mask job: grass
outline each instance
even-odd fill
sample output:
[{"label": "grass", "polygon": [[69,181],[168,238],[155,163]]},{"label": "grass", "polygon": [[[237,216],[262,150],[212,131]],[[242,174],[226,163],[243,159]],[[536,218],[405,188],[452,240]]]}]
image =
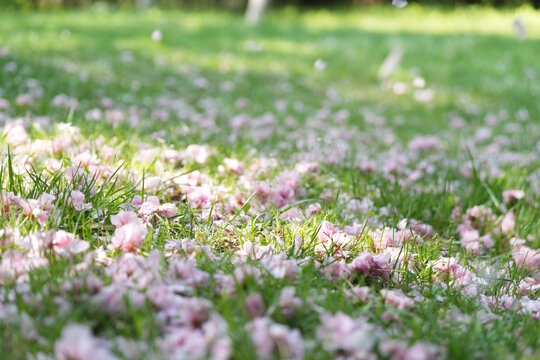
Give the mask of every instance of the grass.
[{"label": "grass", "polygon": [[[160,358],[163,339],[170,335],[163,309],[152,297],[155,282],[143,274],[155,274],[157,283],[178,287],[174,296],[211,302],[209,312],[223,319],[235,359],[263,357],[245,325],[254,319],[244,305],[250,296],[260,293],[267,318],[301,332],[304,357],[312,360],[355,355],[347,348],[333,348],[317,336],[322,314],[342,312],[374,326],[375,345],[365,347],[379,358],[393,358],[384,345],[391,338],[409,347],[416,343],[433,345],[438,358],[462,359],[537,358],[539,345],[538,309],[526,312],[483,305],[481,295],[523,297],[514,288],[528,277],[538,284],[538,266],[527,269],[514,260],[510,238],[522,238],[530,249],[540,248],[539,177],[540,63],[540,14],[528,8],[497,11],[486,8],[445,9],[411,6],[403,9],[373,7],[355,11],[299,11],[289,8],[271,13],[259,27],[246,26],[239,15],[219,12],[184,12],[153,9],[143,13],[91,9],[82,11],[0,14],[0,45],[10,49],[0,60],[0,96],[11,105],[0,114],[3,124],[21,118],[32,141],[19,144],[8,130],[3,131],[0,187],[22,199],[37,199],[44,193],[55,194],[51,216],[43,225],[3,199],[1,264],[0,345],[7,359],[52,356],[67,323],[87,323],[94,335],[107,340],[114,354],[126,358]],[[395,247],[400,255],[416,254],[411,262],[395,262],[389,270],[394,276],[354,273],[349,276],[325,276],[324,271],[340,261],[350,264],[364,252],[385,253],[374,246],[376,229],[397,234],[403,218],[431,225],[437,234]],[[137,251],[141,256],[133,265],[120,249],[109,247],[116,230],[110,217],[127,208],[135,195],[154,195],[179,207],[170,219],[156,213],[147,219],[149,233]],[[51,246],[40,255],[48,265],[11,275],[8,249],[25,249],[26,236],[64,229],[90,244],[91,251],[101,247],[113,264],[92,261],[90,253],[60,257]],[[320,169],[300,174],[293,198],[282,205],[261,202],[252,185],[266,181],[275,187],[293,181],[282,173],[307,160],[315,162]],[[492,219],[472,221],[472,225],[495,243],[481,254],[471,254],[461,244],[458,226],[466,221],[463,212],[480,204],[492,210]],[[433,261],[450,256],[485,281],[473,295],[433,270]],[[288,260],[275,260],[284,272],[291,260],[292,273],[282,277],[263,259],[237,258],[247,242],[272,246]],[[322,244],[319,233],[325,219],[341,229],[358,221],[363,227],[349,244]],[[201,212],[189,194],[192,185],[170,181],[201,173],[197,185],[217,188]],[[381,289],[398,288],[410,297],[422,295],[412,308],[400,309],[385,303]],[[376,76],[382,62],[396,47],[405,50],[400,66],[385,80]],[[293,286],[301,304],[290,314],[279,306],[284,288]],[[281,216],[291,209],[305,210],[318,202],[322,211],[294,222]],[[209,160],[200,162],[182,152],[191,144],[209,145]],[[415,151],[411,144],[420,136],[435,136],[439,141],[433,149]],[[293,345],[275,340],[270,357],[291,358]],[[68,201],[72,190],[80,190],[91,209],[79,212]],[[78,99],[78,109],[52,106],[58,93]],[[516,215],[516,227],[507,234],[500,233],[500,222],[509,211]],[[525,190],[525,199],[504,204],[502,192],[511,189]],[[433,97],[425,101],[418,100],[422,90],[413,86],[414,78],[423,78]],[[527,36],[520,42],[511,25],[517,16],[527,25]],[[349,290],[369,285],[370,300],[351,299]],[[240,159],[245,167],[238,173],[226,168],[225,158]],[[87,174],[81,182],[68,176],[70,164]],[[133,339],[136,355],[128,355],[119,338]],[[16,97],[33,92],[31,106],[17,106]],[[86,120],[86,112],[96,107],[101,110],[100,120]],[[177,262],[187,261],[188,275],[173,273]],[[179,160],[166,161],[166,150],[180,150]],[[366,201],[358,211],[347,210],[352,200]],[[87,165],[76,157],[86,151],[94,158]],[[317,58],[327,63],[323,72],[313,68]],[[156,28],[164,37],[158,43],[150,38]],[[181,244],[179,239],[193,239],[197,249]],[[465,121],[462,129],[450,125],[458,117]],[[538,304],[538,289],[525,294]],[[208,273],[208,280],[197,281],[198,270]],[[10,228],[20,232],[20,240],[11,240]],[[158,250],[157,270],[149,259]],[[91,290],[96,277],[101,284],[99,290]],[[119,294],[105,299],[107,288]],[[160,122],[160,111],[165,111],[169,118]],[[62,162],[57,170],[46,161]],[[218,258],[205,253],[206,245]],[[394,90],[406,86],[404,95]],[[234,120],[245,124],[236,129]]]}]

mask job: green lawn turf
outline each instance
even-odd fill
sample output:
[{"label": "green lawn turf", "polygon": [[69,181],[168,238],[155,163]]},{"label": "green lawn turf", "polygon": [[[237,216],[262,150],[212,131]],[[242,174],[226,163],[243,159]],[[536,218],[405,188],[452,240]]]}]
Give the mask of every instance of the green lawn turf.
[{"label": "green lawn turf", "polygon": [[[424,182],[456,183],[452,191],[416,193],[402,190],[388,179],[366,176],[345,164],[323,166],[320,177],[309,179],[307,199],[331,188],[360,198],[378,189],[380,195],[373,199],[377,208],[390,204],[404,217],[416,218],[434,226],[443,240],[452,243],[455,227],[449,216],[457,202],[466,208],[482,204],[496,208],[502,189],[525,188],[530,201],[514,208],[520,222],[518,233],[522,237],[532,236],[531,247],[539,247],[540,219],[537,206],[538,199],[525,179],[538,169],[538,162],[531,167],[506,167],[498,178],[483,178],[474,173],[472,180],[464,180],[456,169],[480,155],[460,147],[461,139],[471,134],[448,132],[451,113],[464,117],[470,133],[483,124],[486,115],[507,111],[510,123],[523,108],[530,115],[518,134],[510,134],[513,150],[519,153],[537,153],[540,116],[540,13],[527,9],[497,11],[481,8],[445,9],[410,6],[404,9],[374,7],[349,11],[298,11],[290,9],[271,12],[259,27],[245,26],[241,15],[216,12],[189,12],[152,9],[144,13],[95,10],[33,13],[0,13],[0,46],[9,46],[10,54],[0,60],[0,97],[12,100],[27,89],[25,83],[30,78],[39,80],[44,94],[29,110],[12,106],[11,116],[50,116],[53,122],[71,122],[91,137],[98,134],[117,139],[123,157],[132,168],[144,169],[138,162],[134,142],[162,143],[181,148],[193,143],[214,145],[219,153],[207,171],[217,178],[223,177],[215,169],[224,156],[253,159],[252,147],[262,154],[274,154],[286,164],[296,145],[285,130],[257,143],[248,138],[233,145],[226,141],[228,120],[241,111],[234,106],[239,98],[249,98],[250,106],[244,112],[255,117],[275,110],[274,104],[279,98],[290,102],[286,112],[278,116],[281,123],[289,114],[303,124],[323,105],[350,111],[349,126],[375,133],[363,114],[369,113],[384,118],[402,145],[418,135],[435,135],[446,141],[448,159],[456,159],[455,167],[443,168]],[[429,272],[405,277],[397,286],[407,291],[412,283],[419,285],[428,300],[409,312],[400,313],[401,320],[397,324],[378,317],[386,309],[382,306],[359,306],[343,300],[347,282],[331,282],[315,274],[315,269],[305,268],[296,282],[298,296],[312,299],[330,311],[343,311],[349,314],[368,314],[376,324],[408,334],[410,341],[421,340],[444,347],[449,358],[460,359],[533,358],[538,355],[539,322],[508,312],[493,320],[478,315],[478,304],[454,291],[432,287]],[[200,109],[209,97],[217,107],[216,126],[211,132],[193,131],[174,115],[165,123],[150,121],[133,128],[123,124],[116,127],[84,120],[84,111],[97,106],[105,95],[122,109],[134,105],[155,109],[157,97],[180,98]],[[68,314],[57,314],[55,302],[44,294],[40,310],[19,299],[18,304],[48,330],[40,334],[51,341],[58,337],[64,323],[92,319],[95,332],[152,340],[156,335],[150,310],[129,312],[113,322],[91,305],[73,306]],[[201,293],[212,301],[229,325],[236,359],[254,357],[244,325],[247,320],[242,304],[250,292],[260,289],[254,283],[235,300]],[[429,103],[416,101],[411,92],[397,96],[376,75],[383,60],[397,46],[405,51],[400,67],[386,81],[409,83],[416,77],[423,77],[435,96]],[[1,330],[0,345],[7,358],[22,358],[27,351],[50,351],[50,346],[27,341],[15,326]],[[44,284],[61,284],[68,276],[69,261],[59,261],[31,278],[32,290],[38,293]],[[295,239],[287,236],[287,225],[271,218],[243,230],[251,237],[259,236],[267,243],[275,242],[272,232],[281,234],[288,245]],[[92,220],[66,214],[60,226],[82,236],[93,236]],[[323,217],[336,222],[344,221],[337,208],[328,203],[323,214],[301,226],[306,235],[314,232]],[[309,337],[314,335],[315,314],[303,314],[299,319],[280,319]],[[72,112],[51,107],[51,100],[61,92],[79,99],[80,110]],[[260,291],[267,302],[275,301],[286,281],[267,281]],[[187,226],[163,227],[155,238],[158,242],[170,236],[192,237]],[[441,255],[440,243],[416,249],[426,262]],[[521,42],[511,25],[517,15],[527,26],[527,37]],[[115,213],[119,202],[103,192],[94,198]],[[316,359],[329,357],[316,344],[306,351],[306,357]],[[224,263],[203,263],[200,267],[211,273],[232,265]],[[359,149],[370,148],[373,155],[386,146],[378,139],[371,145],[361,144]],[[200,235],[220,250],[219,234]],[[458,308],[470,320],[458,323],[452,316]],[[181,209],[183,225],[190,224],[191,209]],[[208,80],[207,88],[200,90],[192,84],[200,77]],[[4,177],[1,186],[13,192],[17,184]],[[315,71],[313,63],[320,58],[328,65],[323,71]],[[1,71],[11,60],[18,64],[15,73]],[[151,32],[160,28],[164,40],[152,42]],[[223,91],[220,85],[230,81],[236,86],[231,92]],[[495,249],[489,256],[506,260],[503,250]],[[296,100],[305,104],[302,112],[292,109]],[[497,134],[507,134],[504,123],[494,129]],[[18,219],[2,219],[2,224],[16,224]],[[52,314],[57,323],[50,323],[44,314]],[[123,61],[128,50],[134,61]],[[388,218],[388,226],[401,218]],[[223,182],[234,183],[234,178],[223,178]],[[125,188],[125,199],[134,190]],[[151,135],[163,130],[158,139]],[[35,187],[36,194],[46,189]]]}]

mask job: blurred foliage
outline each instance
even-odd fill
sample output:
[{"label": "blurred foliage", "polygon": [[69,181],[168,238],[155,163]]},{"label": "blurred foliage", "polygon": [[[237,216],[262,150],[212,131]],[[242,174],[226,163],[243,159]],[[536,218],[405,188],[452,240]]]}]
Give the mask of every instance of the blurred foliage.
[{"label": "blurred foliage", "polygon": [[[36,10],[81,7],[96,6],[110,6],[124,8],[136,8],[140,0],[0,0],[0,8],[6,9],[27,10]],[[203,8],[213,7],[224,8],[234,10],[241,10],[245,8],[247,0],[142,0],[155,6],[168,7]],[[392,0],[272,0],[273,6],[286,6],[284,5],[303,7],[328,7],[361,6],[377,4],[390,3]],[[450,6],[475,4],[485,6],[504,7],[519,6],[528,4],[532,5],[536,8],[540,8],[540,0],[431,0],[417,1],[411,0],[408,2],[415,2],[423,4]]]}]

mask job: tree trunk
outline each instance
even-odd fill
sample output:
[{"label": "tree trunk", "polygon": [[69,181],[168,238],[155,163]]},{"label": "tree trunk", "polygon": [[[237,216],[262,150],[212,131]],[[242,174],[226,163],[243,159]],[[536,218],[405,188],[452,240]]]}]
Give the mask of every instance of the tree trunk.
[{"label": "tree trunk", "polygon": [[142,10],[144,10],[150,8],[153,4],[153,0],[137,0],[137,9]]},{"label": "tree trunk", "polygon": [[251,24],[255,24],[259,23],[262,19],[265,11],[270,1],[271,0],[248,0],[248,4],[245,15],[246,22]]}]

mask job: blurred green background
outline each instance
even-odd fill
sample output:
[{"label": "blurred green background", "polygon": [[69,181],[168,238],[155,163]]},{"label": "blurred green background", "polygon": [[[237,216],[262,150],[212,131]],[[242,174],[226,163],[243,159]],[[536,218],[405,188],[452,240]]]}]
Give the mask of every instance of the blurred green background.
[{"label": "blurred green background", "polygon": [[[104,4],[117,7],[128,8],[140,7],[141,2],[144,3],[162,7],[182,7],[199,8],[212,7],[228,9],[240,11],[246,7],[247,0],[149,0],[145,1],[137,0],[0,0],[0,8],[19,9],[31,10],[38,9],[56,9],[64,7],[85,7],[100,4]],[[272,0],[272,6],[277,7],[289,6],[306,7],[334,7],[363,6],[379,4],[391,3],[391,0]],[[476,5],[502,7],[511,7],[527,5],[531,5],[536,8],[540,8],[540,0],[426,0],[424,1],[409,1],[409,3],[417,3],[425,5],[454,6],[475,4]]]}]

